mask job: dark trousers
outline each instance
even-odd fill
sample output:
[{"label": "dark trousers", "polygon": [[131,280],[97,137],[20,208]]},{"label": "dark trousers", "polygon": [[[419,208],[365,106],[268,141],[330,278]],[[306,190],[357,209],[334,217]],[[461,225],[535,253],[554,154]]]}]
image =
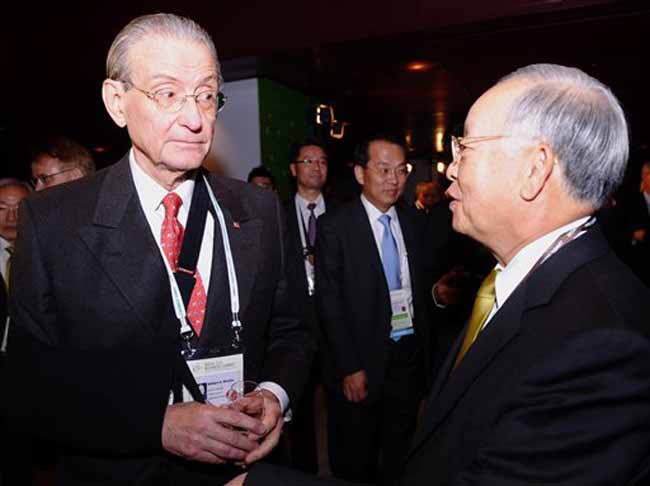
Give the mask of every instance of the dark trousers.
[{"label": "dark trousers", "polygon": [[289,427],[291,462],[292,467],[305,472],[312,473],[318,473],[318,464],[315,425],[315,399],[316,389],[320,381],[320,375],[318,361],[315,360],[309,380],[305,388]]},{"label": "dark trousers", "polygon": [[415,336],[408,336],[395,343],[389,343],[389,357],[385,378],[380,397],[372,403],[355,403],[348,401],[339,393],[329,393],[328,398],[328,433],[330,465],[333,473],[336,477],[352,481],[374,483],[386,486],[395,484],[415,428],[419,403],[424,392],[423,364],[420,353],[416,352]]}]

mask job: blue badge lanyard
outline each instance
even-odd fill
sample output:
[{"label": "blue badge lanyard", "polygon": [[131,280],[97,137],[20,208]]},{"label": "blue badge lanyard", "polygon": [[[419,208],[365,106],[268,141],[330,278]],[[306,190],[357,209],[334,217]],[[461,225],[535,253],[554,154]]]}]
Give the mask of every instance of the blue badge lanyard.
[{"label": "blue badge lanyard", "polygon": [[[232,321],[231,325],[234,335],[234,344],[238,347],[241,343],[241,333],[242,325],[239,319],[240,302],[239,299],[237,277],[224,215],[204,174],[200,176],[203,178],[218,221],[221,233],[226,261],[230,297]],[[180,323],[180,332],[181,336],[193,335],[193,331],[187,321],[187,316],[181,293],[171,268],[166,258],[162,257],[164,262],[170,282],[172,302],[174,307],[175,314]]]}]

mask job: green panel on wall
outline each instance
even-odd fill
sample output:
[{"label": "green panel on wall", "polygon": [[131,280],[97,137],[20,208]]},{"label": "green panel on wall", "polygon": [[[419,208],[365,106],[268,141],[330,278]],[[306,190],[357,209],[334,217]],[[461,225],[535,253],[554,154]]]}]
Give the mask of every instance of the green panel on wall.
[{"label": "green panel on wall", "polygon": [[309,97],[297,90],[293,89],[267,78],[260,78],[258,88],[259,97],[261,153],[262,163],[268,167],[276,178],[281,197],[286,198],[289,193],[289,170],[287,157],[290,144],[304,139],[310,135],[310,126],[307,120],[309,109]]}]

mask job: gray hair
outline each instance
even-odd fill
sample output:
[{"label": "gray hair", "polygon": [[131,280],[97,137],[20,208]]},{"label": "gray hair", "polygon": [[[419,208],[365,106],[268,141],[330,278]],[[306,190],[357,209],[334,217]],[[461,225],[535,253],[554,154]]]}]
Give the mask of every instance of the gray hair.
[{"label": "gray hair", "polygon": [[166,13],[159,13],[137,17],[130,22],[118,33],[109,50],[106,63],[106,78],[131,83],[131,68],[128,57],[129,52],[134,45],[149,36],[157,36],[188,40],[204,44],[210,51],[216,66],[219,85],[224,84],[216,49],[211,37],[203,28],[194,21],[188,18]]},{"label": "gray hair", "polygon": [[26,190],[31,193],[33,189],[30,184],[22,180],[15,178],[0,178],[0,188],[11,186],[15,186],[20,187]]},{"label": "gray hair", "polygon": [[498,84],[511,80],[531,82],[530,86],[513,103],[505,124],[512,130],[541,140],[548,144],[556,154],[562,171],[568,192],[575,198],[599,208],[622,182],[629,153],[628,127],[623,110],[618,100],[607,86],[579,69],[550,64],[534,64],[519,69],[501,79]]}]

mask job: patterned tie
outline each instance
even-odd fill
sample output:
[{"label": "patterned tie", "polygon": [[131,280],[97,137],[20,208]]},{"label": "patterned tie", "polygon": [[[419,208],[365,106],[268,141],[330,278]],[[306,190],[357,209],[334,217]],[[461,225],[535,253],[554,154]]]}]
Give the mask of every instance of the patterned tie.
[{"label": "patterned tie", "polygon": [[307,207],[310,212],[308,223],[308,243],[310,248],[314,248],[316,240],[316,217],[314,211],[316,204],[312,202],[307,205]]},{"label": "patterned tie", "polygon": [[[177,218],[179,208],[182,204],[182,200],[176,193],[169,193],[163,199],[162,203],[165,210],[165,215],[161,230],[161,242],[163,250],[172,271],[176,272],[178,267],[178,261],[180,254],[183,239],[184,231],[183,227]],[[196,280],[187,309],[187,317],[197,335],[200,335],[204,320],[207,300],[205,290],[199,273],[197,268],[196,275]]]},{"label": "patterned tie", "polygon": [[397,244],[390,226],[391,217],[386,214],[380,216],[379,221],[383,226],[384,229],[381,244],[382,262],[387,283],[390,290],[397,290],[402,288],[401,282],[399,254]]},{"label": "patterned tie", "polygon": [[484,280],[479,288],[477,295],[475,299],[466,333],[454,365],[454,369],[458,366],[461,361],[476,339],[491,310],[494,305],[496,300],[495,287],[495,281],[498,271],[495,267]]}]

